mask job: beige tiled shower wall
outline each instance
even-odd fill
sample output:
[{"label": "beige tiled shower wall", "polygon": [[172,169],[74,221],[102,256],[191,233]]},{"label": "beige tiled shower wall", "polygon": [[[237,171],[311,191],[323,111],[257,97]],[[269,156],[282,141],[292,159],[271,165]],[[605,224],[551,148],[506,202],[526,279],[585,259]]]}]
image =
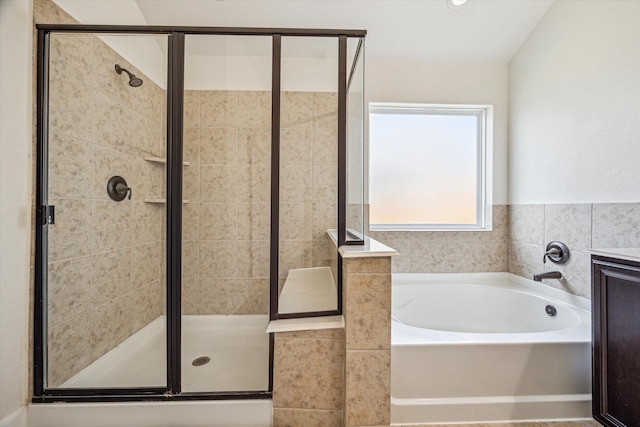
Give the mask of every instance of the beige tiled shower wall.
[{"label": "beige tiled shower wall", "polygon": [[[57,387],[163,313],[161,284],[162,232],[164,221],[164,204],[146,203],[142,200],[164,198],[164,165],[143,160],[150,156],[162,157],[164,153],[164,91],[96,36],[83,34],[53,34],[50,47],[49,135],[49,182],[48,203],[56,208],[56,222],[48,228],[48,385]],[[109,198],[106,189],[108,179],[115,174],[124,177],[132,190],[132,198],[117,203]],[[118,75],[113,67],[117,63],[144,79],[142,87],[130,88],[126,75]]]},{"label": "beige tiled shower wall", "polygon": [[[271,91],[205,91],[185,92],[185,117],[184,160],[190,164],[184,167],[184,198],[191,202],[184,206],[183,249],[183,305],[185,314],[268,314],[270,252],[271,148]],[[281,102],[280,199],[280,282],[284,281],[290,268],[329,266],[332,252],[326,229],[336,228],[337,150],[337,96],[333,93],[283,92]]]},{"label": "beige tiled shower wall", "polygon": [[463,273],[486,272],[501,272],[508,271],[509,211],[507,205],[493,205],[493,224],[492,231],[466,231],[454,232],[411,231],[391,232],[375,231],[368,233],[371,237],[397,250],[399,255],[393,257],[392,266],[394,273]]},{"label": "beige tiled shower wall", "polygon": [[[588,203],[586,204],[534,204],[510,206],[510,272],[530,279],[536,273],[558,270],[564,274],[561,280],[552,279],[542,281],[549,285],[590,299],[590,255],[584,251],[591,248],[597,249],[610,248],[640,248],[640,203]],[[548,261],[543,264],[543,256],[546,245],[551,241],[561,241],[570,248],[571,256],[569,263],[565,265],[558,265]]]}]

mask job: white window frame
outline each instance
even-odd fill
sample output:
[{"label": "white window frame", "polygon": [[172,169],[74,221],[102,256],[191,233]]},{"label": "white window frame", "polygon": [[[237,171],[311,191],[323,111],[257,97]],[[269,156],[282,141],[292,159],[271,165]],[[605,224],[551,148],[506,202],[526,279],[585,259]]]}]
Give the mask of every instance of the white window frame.
[{"label": "white window frame", "polygon": [[[432,104],[369,102],[369,120],[372,114],[402,114],[461,115],[478,117],[477,160],[477,171],[476,224],[470,224],[380,224],[370,223],[369,227],[370,231],[492,231],[493,171],[493,105]],[[369,164],[369,176],[373,173]]]}]

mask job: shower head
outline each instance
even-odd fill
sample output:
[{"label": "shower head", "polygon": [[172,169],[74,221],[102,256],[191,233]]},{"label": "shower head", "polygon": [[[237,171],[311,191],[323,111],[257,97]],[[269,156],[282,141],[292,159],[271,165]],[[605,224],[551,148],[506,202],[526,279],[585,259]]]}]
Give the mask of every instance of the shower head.
[{"label": "shower head", "polygon": [[121,67],[119,64],[115,64],[115,69],[118,74],[122,74],[123,70],[129,76],[130,82],[129,80],[129,85],[132,87],[138,87],[142,85],[143,84],[143,80],[137,77],[126,69]]}]

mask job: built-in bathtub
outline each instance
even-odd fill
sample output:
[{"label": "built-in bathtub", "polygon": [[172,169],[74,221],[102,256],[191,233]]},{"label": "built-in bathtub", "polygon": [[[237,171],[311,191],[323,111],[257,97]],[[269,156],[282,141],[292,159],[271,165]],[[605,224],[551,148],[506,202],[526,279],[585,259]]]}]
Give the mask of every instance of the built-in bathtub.
[{"label": "built-in bathtub", "polygon": [[590,301],[508,273],[479,273],[475,274],[393,274],[392,306],[391,424],[414,424],[501,421],[584,419],[591,417]]}]

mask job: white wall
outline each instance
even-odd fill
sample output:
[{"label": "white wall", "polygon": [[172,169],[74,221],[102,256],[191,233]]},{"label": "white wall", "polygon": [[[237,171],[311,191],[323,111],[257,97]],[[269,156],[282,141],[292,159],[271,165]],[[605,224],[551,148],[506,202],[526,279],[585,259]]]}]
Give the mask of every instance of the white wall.
[{"label": "white wall", "polygon": [[493,183],[493,204],[507,204],[507,123],[508,101],[508,68],[506,64],[490,63],[457,63],[445,64],[414,62],[367,60],[365,66],[365,92],[366,102],[405,102],[444,104],[490,104],[494,106]]},{"label": "white wall", "polygon": [[515,204],[605,202],[640,202],[640,57],[640,2],[620,0],[585,1],[581,0],[564,0],[555,2],[510,63],[509,154],[509,202]]},{"label": "white wall", "polygon": [[1,0],[0,5],[0,107],[0,423],[26,404],[28,389],[28,327],[29,259],[31,216],[30,195],[31,155],[32,77],[32,0]]}]

